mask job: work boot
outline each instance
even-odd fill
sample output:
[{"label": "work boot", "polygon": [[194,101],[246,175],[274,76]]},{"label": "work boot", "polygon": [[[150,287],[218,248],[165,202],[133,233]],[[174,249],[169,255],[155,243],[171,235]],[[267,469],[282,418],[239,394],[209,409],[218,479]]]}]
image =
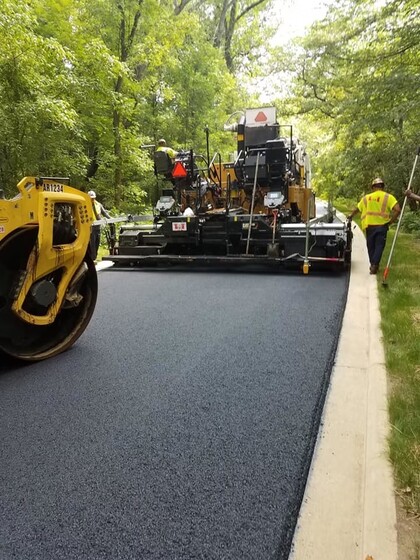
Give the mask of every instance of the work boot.
[{"label": "work boot", "polygon": [[372,264],[370,267],[370,274],[372,275],[377,274],[379,266],[377,265]]}]

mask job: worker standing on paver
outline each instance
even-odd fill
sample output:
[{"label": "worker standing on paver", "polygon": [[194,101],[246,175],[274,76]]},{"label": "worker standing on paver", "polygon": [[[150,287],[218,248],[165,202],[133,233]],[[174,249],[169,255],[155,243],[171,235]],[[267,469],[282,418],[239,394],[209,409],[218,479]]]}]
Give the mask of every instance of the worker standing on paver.
[{"label": "worker standing on paver", "polygon": [[175,159],[177,155],[177,152],[173,149],[166,145],[166,142],[163,138],[158,141],[158,146],[156,150],[158,152],[164,152],[168,155],[171,160]]},{"label": "worker standing on paver", "polygon": [[365,232],[370,264],[370,274],[377,274],[380,262],[386,243],[387,233],[390,225],[396,221],[401,211],[400,205],[392,194],[386,192],[384,182],[381,178],[376,178],[372,181],[371,188],[371,193],[364,196],[359,202],[356,207],[350,214],[347,219],[351,220],[357,213],[361,212],[361,222],[363,231]]}]

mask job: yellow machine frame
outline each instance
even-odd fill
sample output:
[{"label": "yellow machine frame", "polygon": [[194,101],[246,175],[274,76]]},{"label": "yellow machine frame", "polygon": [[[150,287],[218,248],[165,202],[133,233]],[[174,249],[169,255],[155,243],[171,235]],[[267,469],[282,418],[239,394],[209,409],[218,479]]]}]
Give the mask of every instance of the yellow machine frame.
[{"label": "yellow machine frame", "polygon": [[[290,208],[290,204],[296,202],[302,213],[302,220],[305,222],[311,219],[315,218],[316,213],[315,204],[315,196],[312,188],[305,186],[305,171],[303,166],[300,166],[300,179],[299,184],[288,185],[288,201],[285,205],[286,208]],[[211,176],[214,180],[220,176],[221,177],[222,197],[226,199],[228,184],[228,175],[234,175],[231,163],[222,163],[221,166],[215,162],[213,172]],[[239,206],[244,206],[246,198],[244,192],[232,186],[230,198],[236,202]],[[256,205],[254,210],[256,213],[265,211],[265,207]]]},{"label": "yellow machine frame", "polygon": [[[19,194],[11,200],[0,199],[0,248],[18,233],[28,228],[38,228],[37,240],[29,256],[26,271],[22,274],[14,295],[14,299],[11,310],[23,320],[34,325],[45,325],[53,323],[72,284],[76,282],[78,277],[76,273],[83,263],[89,243],[92,219],[91,201],[88,195],[55,179],[38,179],[34,177],[24,177],[17,185]],[[29,291],[35,282],[59,269],[63,272],[57,288],[57,296],[45,315],[40,316],[29,313],[22,308]],[[53,245],[53,231],[55,216],[55,207],[57,203],[71,205],[75,229],[77,233],[74,242],[61,245]]]}]

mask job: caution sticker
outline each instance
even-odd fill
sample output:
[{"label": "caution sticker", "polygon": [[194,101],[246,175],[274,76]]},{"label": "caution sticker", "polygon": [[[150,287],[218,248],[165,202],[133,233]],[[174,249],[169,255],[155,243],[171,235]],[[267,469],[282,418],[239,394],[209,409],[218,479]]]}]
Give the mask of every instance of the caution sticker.
[{"label": "caution sticker", "polygon": [[186,222],[173,222],[172,225],[172,231],[187,231],[187,226]]}]

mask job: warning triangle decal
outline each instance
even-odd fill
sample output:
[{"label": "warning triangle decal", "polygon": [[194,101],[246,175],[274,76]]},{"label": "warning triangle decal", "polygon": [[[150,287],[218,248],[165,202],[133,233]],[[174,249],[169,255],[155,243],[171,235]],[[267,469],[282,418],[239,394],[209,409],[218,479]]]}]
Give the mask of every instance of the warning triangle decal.
[{"label": "warning triangle decal", "polygon": [[182,162],[178,161],[177,163],[176,161],[172,172],[172,177],[175,178],[183,178],[187,177],[187,171],[184,166]]},{"label": "warning triangle decal", "polygon": [[260,111],[255,118],[255,122],[263,122],[267,121],[267,117],[265,113],[262,111]]}]

